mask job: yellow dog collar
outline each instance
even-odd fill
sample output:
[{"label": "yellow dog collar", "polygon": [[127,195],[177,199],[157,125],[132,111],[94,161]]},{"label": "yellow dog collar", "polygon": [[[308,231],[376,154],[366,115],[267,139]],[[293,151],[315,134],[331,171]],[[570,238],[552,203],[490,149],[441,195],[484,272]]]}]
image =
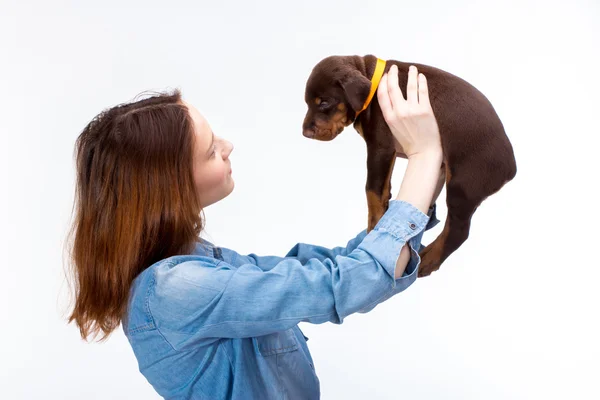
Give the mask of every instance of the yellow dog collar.
[{"label": "yellow dog collar", "polygon": [[374,73],[371,79],[371,85],[370,92],[361,110],[356,112],[355,119],[363,111],[368,107],[377,89],[381,79],[383,75],[386,64],[386,61],[378,58]]}]

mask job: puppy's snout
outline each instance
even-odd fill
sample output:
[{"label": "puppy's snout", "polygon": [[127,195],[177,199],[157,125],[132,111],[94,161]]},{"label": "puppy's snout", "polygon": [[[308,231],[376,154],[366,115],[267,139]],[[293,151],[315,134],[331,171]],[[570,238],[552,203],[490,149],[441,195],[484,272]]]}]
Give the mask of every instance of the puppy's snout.
[{"label": "puppy's snout", "polygon": [[305,123],[303,127],[303,135],[308,138],[313,138],[315,134],[315,130],[316,126],[314,121],[310,121],[306,123]]}]

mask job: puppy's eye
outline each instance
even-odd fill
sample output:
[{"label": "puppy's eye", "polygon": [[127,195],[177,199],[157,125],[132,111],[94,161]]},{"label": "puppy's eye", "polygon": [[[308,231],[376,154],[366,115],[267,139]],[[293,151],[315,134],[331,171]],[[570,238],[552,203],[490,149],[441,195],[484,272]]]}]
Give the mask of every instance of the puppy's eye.
[{"label": "puppy's eye", "polygon": [[330,107],[330,103],[326,101],[321,101],[319,105],[319,108],[323,110],[325,110],[329,108]]}]

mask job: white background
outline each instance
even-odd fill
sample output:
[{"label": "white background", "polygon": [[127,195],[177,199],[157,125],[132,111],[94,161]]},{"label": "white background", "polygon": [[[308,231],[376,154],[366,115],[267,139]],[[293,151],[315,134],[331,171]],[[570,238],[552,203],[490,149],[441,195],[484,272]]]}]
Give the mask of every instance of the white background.
[{"label": "white background", "polygon": [[[0,397],[4,399],[159,399],[138,369],[134,356],[120,328],[105,344],[85,344],[74,325],[66,325],[68,292],[63,273],[62,244],[69,224],[74,191],[73,143],[85,125],[103,109],[133,99],[139,92],[180,87],[184,97],[205,115],[215,132],[235,143],[231,158],[236,186],[229,198],[206,209],[208,239],[242,253],[284,254],[297,242],[341,246],[367,225],[365,143],[351,127],[333,142],[316,142],[302,136],[301,126],[306,108],[303,99],[305,81],[318,60],[333,54],[367,54],[436,66],[470,81],[491,100],[514,146],[518,167],[517,177],[477,209],[468,241],[443,264],[442,269],[366,314],[350,315],[342,325],[301,323],[315,361],[324,399],[600,399],[599,246],[597,207],[600,67],[600,7],[597,1],[477,1],[235,1],[105,1],[1,2],[0,17],[0,135],[2,278],[0,282]],[[397,160],[392,192],[397,193],[406,163]],[[438,204],[440,220],[446,216],[445,189]],[[442,223],[423,237],[426,245],[442,230]]]}]

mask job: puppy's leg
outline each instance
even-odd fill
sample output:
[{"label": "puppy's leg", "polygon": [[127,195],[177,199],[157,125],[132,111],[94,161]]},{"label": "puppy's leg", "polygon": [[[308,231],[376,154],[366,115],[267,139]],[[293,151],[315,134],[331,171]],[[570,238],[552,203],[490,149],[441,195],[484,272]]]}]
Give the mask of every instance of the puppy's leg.
[{"label": "puppy's leg", "polygon": [[[439,269],[441,264],[457,249],[468,239],[472,216],[482,201],[499,190],[507,181],[506,177],[502,173],[474,176],[463,169],[455,167],[453,173],[446,163],[446,201],[448,208],[448,213],[442,233],[420,253],[421,261],[418,274],[419,278],[426,276]],[[472,164],[464,162],[465,168]]]},{"label": "puppy's leg", "polygon": [[446,201],[448,208],[448,212],[443,231],[439,236],[420,253],[421,261],[418,274],[419,277],[427,276],[438,269],[444,260],[462,244],[467,238],[469,233],[471,217],[480,202],[466,195],[467,190],[458,179],[453,179],[450,169],[447,164],[446,169]]},{"label": "puppy's leg", "polygon": [[366,192],[368,207],[368,222],[367,233],[371,231],[388,208],[391,195],[391,177],[396,157],[396,153],[393,147],[389,148],[370,146],[367,142],[367,179],[365,188]]}]

